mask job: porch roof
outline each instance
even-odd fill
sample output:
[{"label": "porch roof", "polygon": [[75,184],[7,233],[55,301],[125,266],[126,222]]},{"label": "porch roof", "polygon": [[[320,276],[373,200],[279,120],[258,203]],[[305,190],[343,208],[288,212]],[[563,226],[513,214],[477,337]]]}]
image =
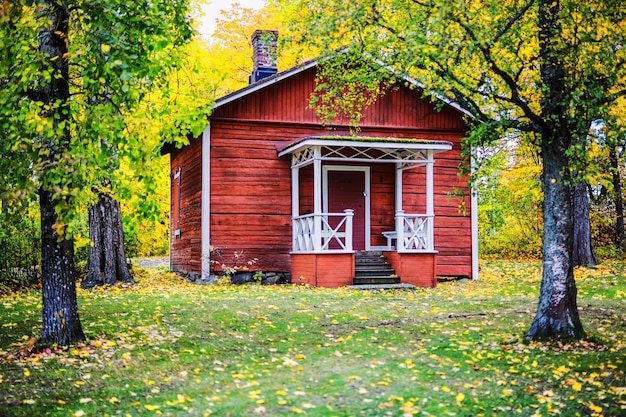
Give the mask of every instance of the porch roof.
[{"label": "porch roof", "polygon": [[346,160],[372,162],[402,163],[410,165],[424,163],[431,160],[433,154],[447,151],[452,149],[452,143],[447,141],[438,141],[408,138],[328,135],[324,136],[307,136],[293,141],[276,144],[279,158],[291,154],[294,165],[304,165],[316,158],[329,161]]}]

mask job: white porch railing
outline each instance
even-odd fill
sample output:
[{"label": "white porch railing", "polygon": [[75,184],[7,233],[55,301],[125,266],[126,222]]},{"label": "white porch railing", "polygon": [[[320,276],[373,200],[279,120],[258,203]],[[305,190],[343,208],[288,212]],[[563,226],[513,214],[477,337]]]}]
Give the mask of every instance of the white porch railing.
[{"label": "white porch railing", "polygon": [[405,214],[402,210],[396,211],[396,226],[397,252],[415,252],[434,251],[434,216],[422,214]]},{"label": "white porch railing", "polygon": [[[353,249],[352,239],[353,231],[353,221],[354,211],[349,209],[341,213],[329,213],[309,214],[300,216],[293,218],[292,226],[293,228],[293,252],[298,253],[343,252],[351,252]],[[337,224],[331,227],[331,223]],[[337,219],[337,222],[330,220]]]}]

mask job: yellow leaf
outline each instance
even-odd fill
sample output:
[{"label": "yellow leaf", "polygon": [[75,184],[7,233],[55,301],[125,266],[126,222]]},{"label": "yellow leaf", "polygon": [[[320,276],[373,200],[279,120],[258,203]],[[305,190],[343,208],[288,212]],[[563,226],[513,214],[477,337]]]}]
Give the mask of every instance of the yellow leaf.
[{"label": "yellow leaf", "polygon": [[25,399],[27,400],[23,400],[24,405],[25,404],[27,404],[31,405],[36,403],[36,401],[32,399]]},{"label": "yellow leaf", "polygon": [[462,393],[458,393],[456,396],[456,400],[457,402],[461,402],[465,399],[465,395]]},{"label": "yellow leaf", "polygon": [[160,407],[156,405],[145,404],[144,406],[147,410],[152,411],[156,410]]},{"label": "yellow leaf", "polygon": [[102,44],[101,46],[101,50],[103,53],[107,53],[110,52],[111,48],[111,46],[107,44]]},{"label": "yellow leaf", "polygon": [[25,368],[23,371],[24,371],[24,376],[28,377],[29,375],[30,377],[30,372],[29,370]]},{"label": "yellow leaf", "polygon": [[582,389],[582,384],[578,382],[574,382],[576,383],[572,384],[572,389],[575,391],[581,391]]}]

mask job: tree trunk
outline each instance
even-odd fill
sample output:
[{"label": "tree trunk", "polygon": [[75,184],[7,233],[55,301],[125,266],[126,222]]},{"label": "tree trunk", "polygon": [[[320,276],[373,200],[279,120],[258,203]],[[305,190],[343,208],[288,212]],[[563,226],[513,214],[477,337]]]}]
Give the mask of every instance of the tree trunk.
[{"label": "tree trunk", "polygon": [[573,223],[567,159],[565,155],[566,142],[560,138],[544,137],[543,141],[544,195],[543,271],[537,312],[530,329],[526,337],[530,339],[559,337],[577,339],[584,337],[584,332],[578,313],[576,298],[577,291],[573,275],[572,247]]},{"label": "tree trunk", "polygon": [[589,214],[589,196],[587,190],[587,186],[584,182],[580,181],[572,189],[573,230],[573,244],[572,261],[574,266],[584,266],[588,267],[597,265],[598,261],[594,251],[591,234],[591,230]]},{"label": "tree trunk", "polygon": [[76,274],[74,262],[74,248],[72,240],[59,237],[55,231],[56,216],[51,193],[40,189],[40,203],[42,247],[42,328],[41,342],[47,344],[55,344],[63,346],[85,338],[79,318],[76,294]]},{"label": "tree trunk", "polygon": [[41,78],[41,82],[36,93],[39,99],[50,106],[48,111],[41,116],[53,119],[54,133],[45,132],[47,136],[41,138],[41,144],[46,156],[44,161],[46,168],[40,179],[42,184],[39,190],[41,221],[42,263],[42,343],[64,345],[84,339],[84,335],[79,318],[76,294],[76,273],[75,269],[73,241],[57,233],[57,217],[52,193],[54,169],[69,147],[70,135],[68,128],[69,100],[70,96],[68,67],[66,58],[68,50],[65,38],[68,30],[69,15],[66,9],[58,2],[40,1],[40,13],[50,21],[49,26],[41,29],[38,36],[40,53],[49,58],[48,67],[41,68],[44,73],[52,72],[51,76]]},{"label": "tree trunk", "polygon": [[622,248],[626,249],[626,239],[624,227],[624,212],[623,197],[621,183],[621,178],[619,168],[619,157],[617,148],[615,145],[611,145],[609,151],[610,155],[609,155],[612,179],[613,186],[614,200],[616,219],[615,225],[616,239],[616,243]]},{"label": "tree trunk", "polygon": [[98,202],[89,208],[89,227],[90,239],[92,244],[89,251],[88,274],[81,284],[82,288],[90,288],[102,285],[113,285],[119,281],[124,282],[133,282],[126,262],[120,204],[111,197],[105,194],[100,194]]},{"label": "tree trunk", "polygon": [[526,337],[530,339],[545,338],[566,338],[579,339],[585,335],[578,313],[576,299],[577,291],[573,275],[572,248],[573,225],[571,201],[571,179],[567,154],[572,140],[568,120],[566,88],[563,65],[559,62],[560,54],[555,38],[560,40],[559,3],[551,0],[539,0],[538,5],[539,42],[541,62],[540,72],[546,90],[543,100],[543,111],[542,144],[544,204],[543,266],[539,300],[536,315]]}]

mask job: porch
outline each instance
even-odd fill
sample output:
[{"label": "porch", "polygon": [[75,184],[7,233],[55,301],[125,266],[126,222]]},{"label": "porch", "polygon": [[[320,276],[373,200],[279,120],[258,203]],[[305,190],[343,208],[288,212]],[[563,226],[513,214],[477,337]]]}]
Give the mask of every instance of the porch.
[{"label": "porch", "polygon": [[[316,136],[302,139],[279,148],[279,156],[291,155],[292,205],[292,280],[304,282],[317,286],[339,286],[352,285],[355,274],[355,252],[360,251],[382,250],[403,282],[421,286],[432,286],[436,283],[434,232],[435,223],[434,196],[434,155],[451,149],[450,142],[409,139],[342,136]],[[372,186],[373,171],[380,183]],[[380,184],[389,183],[389,190]]]}]

